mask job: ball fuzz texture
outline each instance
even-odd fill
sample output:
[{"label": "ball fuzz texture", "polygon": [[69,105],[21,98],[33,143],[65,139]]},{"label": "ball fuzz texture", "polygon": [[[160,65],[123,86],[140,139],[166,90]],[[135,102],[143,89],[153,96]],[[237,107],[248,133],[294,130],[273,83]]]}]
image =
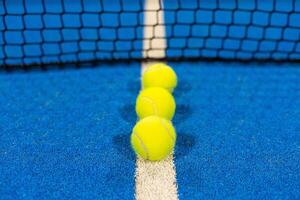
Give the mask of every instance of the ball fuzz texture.
[{"label": "ball fuzz texture", "polygon": [[137,123],[133,129],[131,136],[131,144],[136,154],[143,158],[147,160],[156,161],[161,160],[165,158],[170,155],[174,148],[176,140],[176,133],[174,127],[170,121],[160,117],[156,116],[151,116],[141,120]]},{"label": "ball fuzz texture", "polygon": [[176,106],[175,101],[172,95],[166,90],[162,88],[155,87],[151,87],[141,91],[138,96],[136,102],[136,112],[139,118],[142,119],[149,116],[154,115],[162,117],[171,120],[173,117],[175,112]]},{"label": "ball fuzz texture", "polygon": [[174,89],[177,85],[177,78],[176,74],[172,68],[165,64],[161,63],[157,64],[155,64],[146,69],[147,70],[143,73],[142,80],[142,85],[145,90],[145,88],[154,87],[160,87],[164,88],[170,92],[173,92]]}]

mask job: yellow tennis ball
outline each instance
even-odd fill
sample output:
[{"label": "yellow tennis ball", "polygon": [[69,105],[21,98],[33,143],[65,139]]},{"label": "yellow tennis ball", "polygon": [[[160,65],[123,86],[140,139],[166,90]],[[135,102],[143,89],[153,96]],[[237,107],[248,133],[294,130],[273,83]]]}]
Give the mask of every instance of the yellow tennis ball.
[{"label": "yellow tennis ball", "polygon": [[173,117],[175,112],[176,106],[175,101],[172,95],[166,90],[162,88],[154,87],[152,88],[148,88],[144,90],[141,91],[137,98],[136,103],[136,112],[138,116],[140,119],[153,115],[159,116],[171,120]]},{"label": "yellow tennis ball", "polygon": [[154,161],[161,160],[168,156],[173,150],[175,145],[176,139],[176,133],[174,127],[170,121],[160,117],[156,116],[150,116],[141,120],[137,123],[133,129],[131,136],[131,144],[135,153],[144,159]]},{"label": "yellow tennis ball", "polygon": [[177,78],[176,74],[172,68],[165,64],[161,63],[157,64],[155,64],[146,69],[142,77],[142,85],[145,90],[145,88],[154,87],[161,87],[166,89],[170,92],[173,92],[174,89],[177,85]]}]

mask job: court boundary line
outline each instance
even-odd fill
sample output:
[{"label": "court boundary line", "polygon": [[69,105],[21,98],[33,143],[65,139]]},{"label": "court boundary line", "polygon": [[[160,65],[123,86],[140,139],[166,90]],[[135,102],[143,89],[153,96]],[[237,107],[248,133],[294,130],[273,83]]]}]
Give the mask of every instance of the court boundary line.
[{"label": "court boundary line", "polygon": [[[173,154],[162,161],[156,162],[146,161],[141,158],[137,157],[136,163],[135,180],[135,198],[138,200],[159,200],[163,199],[168,200],[178,200],[178,188],[176,180],[176,172]],[[165,36],[164,15],[162,7],[163,7],[163,0],[145,0],[144,19],[144,24],[143,57],[151,57],[159,59],[165,56],[166,42]],[[155,61],[148,62],[141,62],[141,76],[147,68],[147,67],[155,63]]]}]

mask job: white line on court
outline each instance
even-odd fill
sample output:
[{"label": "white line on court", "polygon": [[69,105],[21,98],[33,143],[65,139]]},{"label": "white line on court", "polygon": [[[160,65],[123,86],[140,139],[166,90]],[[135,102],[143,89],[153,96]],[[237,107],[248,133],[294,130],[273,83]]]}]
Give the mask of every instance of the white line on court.
[{"label": "white line on court", "polygon": [[[178,198],[176,178],[176,174],[175,165],[173,159],[173,154],[166,159],[160,162],[156,162],[146,161],[138,157],[136,163],[135,182],[136,180],[135,196],[137,200],[177,200]],[[161,58],[165,56],[166,41],[165,40],[165,28],[163,24],[164,18],[163,12],[162,8],[163,4],[162,0],[145,0],[144,22],[145,26],[144,31],[143,53],[144,57]],[[144,62],[142,65],[142,74],[146,68],[153,63],[148,62]]]}]

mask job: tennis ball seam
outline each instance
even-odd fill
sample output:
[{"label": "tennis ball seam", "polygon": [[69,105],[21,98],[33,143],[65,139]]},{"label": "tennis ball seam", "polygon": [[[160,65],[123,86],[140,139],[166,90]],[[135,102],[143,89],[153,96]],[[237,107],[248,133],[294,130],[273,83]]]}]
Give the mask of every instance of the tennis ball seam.
[{"label": "tennis ball seam", "polygon": [[149,153],[145,145],[142,140],[139,136],[134,130],[132,134],[135,136],[136,136],[136,137],[140,143],[143,149],[146,154],[146,160],[150,159],[149,158]]},{"label": "tennis ball seam", "polygon": [[[175,90],[171,87],[165,87],[165,88],[169,93],[171,91],[172,92]],[[176,85],[176,84],[175,83],[175,85]]]},{"label": "tennis ball seam", "polygon": [[170,132],[169,128],[166,126],[168,125],[166,125],[164,120],[161,120],[161,122],[164,128],[166,129],[167,133],[169,136],[173,141],[174,143],[175,141],[175,139]]},{"label": "tennis ball seam", "polygon": [[158,110],[155,104],[151,98],[145,96],[141,96],[141,98],[149,102],[150,102],[151,105],[153,109],[154,115],[158,115]]}]

